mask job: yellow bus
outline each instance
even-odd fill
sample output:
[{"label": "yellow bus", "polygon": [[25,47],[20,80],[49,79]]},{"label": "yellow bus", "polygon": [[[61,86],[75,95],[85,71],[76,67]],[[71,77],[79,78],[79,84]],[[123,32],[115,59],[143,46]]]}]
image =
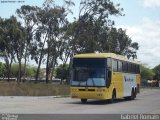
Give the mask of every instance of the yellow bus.
[{"label": "yellow bus", "polygon": [[80,54],[76,55],[73,57],[71,81],[71,97],[74,98],[80,98],[82,103],[86,103],[88,98],[89,99],[108,100],[111,102],[114,102],[116,98],[123,98],[130,99],[132,100],[136,98],[137,93],[139,93],[140,81],[140,63],[134,60],[130,60],[123,56],[112,53],[91,53],[89,54]]}]

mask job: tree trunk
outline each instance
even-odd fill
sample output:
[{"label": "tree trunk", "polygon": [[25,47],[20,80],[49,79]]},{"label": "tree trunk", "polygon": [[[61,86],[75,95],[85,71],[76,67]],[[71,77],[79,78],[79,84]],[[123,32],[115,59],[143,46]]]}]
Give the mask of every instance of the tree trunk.
[{"label": "tree trunk", "polygon": [[9,83],[10,79],[10,69],[8,64],[7,66],[7,70],[8,68],[7,73],[8,73],[7,76],[7,80]]},{"label": "tree trunk", "polygon": [[49,62],[50,52],[49,48],[50,49],[48,46],[48,52],[47,50],[48,53],[46,66],[46,83],[50,82],[49,81],[49,73],[50,69]]},{"label": "tree trunk", "polygon": [[49,83],[49,69],[50,68],[46,67],[46,83]]},{"label": "tree trunk", "polygon": [[7,70],[7,80],[9,83],[10,79],[10,70],[9,61],[7,55],[5,57],[6,68]]},{"label": "tree trunk", "polygon": [[[27,55],[26,54],[28,53],[25,53],[25,57],[24,60],[25,58],[24,67],[24,78],[25,80],[26,76],[26,69],[27,59]],[[24,81],[23,79],[23,83]],[[26,52],[27,52],[27,51],[26,50]]]},{"label": "tree trunk", "polygon": [[[36,73],[35,82],[36,84],[38,81],[39,73],[42,60],[43,56],[43,52],[45,43],[46,41],[46,37],[45,39],[42,47],[40,56],[38,66]],[[47,35],[46,34],[46,36],[47,36]]]},{"label": "tree trunk", "polygon": [[12,60],[12,58],[9,64],[8,75],[8,81],[10,78],[11,70]]},{"label": "tree trunk", "polygon": [[39,74],[41,63],[43,56],[43,51],[42,53],[43,49],[41,52],[40,59],[38,65],[38,67],[36,73],[35,83],[39,82],[38,81]]},{"label": "tree trunk", "polygon": [[56,59],[52,61],[55,61],[51,63],[53,64],[53,67],[52,68],[50,80],[52,80],[55,68],[56,63]]},{"label": "tree trunk", "polygon": [[18,83],[21,82],[22,73],[21,68],[21,58],[19,61],[19,72],[18,79]]}]

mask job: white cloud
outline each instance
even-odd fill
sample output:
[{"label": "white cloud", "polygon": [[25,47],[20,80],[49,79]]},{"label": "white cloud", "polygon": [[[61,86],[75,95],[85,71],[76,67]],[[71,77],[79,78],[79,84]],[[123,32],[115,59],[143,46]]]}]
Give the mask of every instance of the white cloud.
[{"label": "white cloud", "polygon": [[145,8],[146,7],[160,7],[160,0],[143,0]]},{"label": "white cloud", "polygon": [[138,58],[142,63],[146,63],[147,64],[151,67],[153,67],[159,64],[160,64],[160,21],[153,21],[147,18],[144,18],[141,22],[141,23],[135,26],[118,26],[127,30],[127,34],[130,36],[133,41],[134,42],[138,42],[140,47],[137,53],[138,57]]}]

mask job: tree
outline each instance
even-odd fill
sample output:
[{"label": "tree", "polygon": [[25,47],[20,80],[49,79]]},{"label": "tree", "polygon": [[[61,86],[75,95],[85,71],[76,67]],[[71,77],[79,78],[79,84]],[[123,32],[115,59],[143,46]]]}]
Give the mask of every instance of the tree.
[{"label": "tree", "polygon": [[34,32],[35,34],[37,20],[36,17],[37,12],[39,9],[39,8],[35,6],[34,6],[25,5],[21,6],[21,8],[16,10],[16,12],[19,18],[21,18],[21,20],[23,20],[25,28],[25,31],[26,35],[24,39],[24,78],[26,75],[26,66],[27,62],[29,59],[30,53],[32,53],[31,51],[32,46],[31,41],[32,43]]},{"label": "tree", "polygon": [[56,78],[60,78],[63,82],[63,80],[67,80],[69,77],[69,65],[67,64],[63,64],[59,65],[56,69]]},{"label": "tree", "polygon": [[153,79],[154,75],[155,75],[153,71],[151,71],[153,70],[149,68],[145,65],[141,65],[141,78],[146,80],[149,79],[149,80]]},{"label": "tree", "polygon": [[153,68],[153,70],[155,74],[154,79],[159,80],[160,80],[160,64],[156,66]]},{"label": "tree", "polygon": [[139,46],[138,47],[138,43],[134,42],[133,43],[131,39],[130,39],[128,35],[126,35],[126,31],[121,28],[117,29],[116,28],[112,28],[107,32],[106,30],[106,33],[109,33],[105,35],[101,35],[104,37],[100,39],[101,43],[100,44],[101,52],[111,52],[122,55],[126,55],[128,58],[132,57],[133,59],[138,57],[136,55],[136,50],[138,50]]},{"label": "tree", "polygon": [[22,69],[21,67],[22,63],[22,59],[24,55],[25,41],[24,43],[25,35],[26,35],[25,32],[25,28],[23,27],[22,26],[20,22],[19,23],[15,17],[12,17],[13,26],[11,28],[12,32],[11,30],[11,35],[13,43],[14,50],[15,52],[16,58],[19,64],[19,73],[18,77],[17,82],[21,82],[22,72],[21,74]]},{"label": "tree", "polygon": [[4,77],[4,75],[5,71],[4,73],[5,69],[4,65],[1,61],[0,64],[0,77]]},{"label": "tree", "polygon": [[[36,67],[33,66],[30,66],[30,65],[26,65],[26,71],[24,71],[25,64],[23,64],[21,65],[22,71],[21,71],[21,75],[24,76],[24,74],[26,74],[26,76],[25,77],[30,77],[31,78],[31,77],[35,77],[36,74],[36,69],[37,69]],[[19,75],[19,64],[12,64],[12,66],[11,66],[11,75],[12,77],[17,77]],[[26,72],[26,73],[25,73]]]},{"label": "tree", "polygon": [[[44,56],[46,57],[46,83],[48,83],[50,73],[51,75],[51,80],[52,78],[53,73],[56,63],[57,65],[57,60],[62,52],[63,54],[64,40],[63,38],[65,30],[64,27],[67,23],[68,24],[66,17],[68,13],[68,8],[66,8],[63,6],[58,6],[53,3],[55,2],[51,0],[51,1],[46,0],[44,4],[43,3],[43,8],[41,9],[37,15],[38,21],[38,28],[36,32],[36,37],[38,42],[39,41],[40,42],[41,37],[45,35],[44,40],[41,45],[41,49],[39,62],[38,69],[39,69],[41,63]],[[66,1],[67,6],[68,5],[72,3],[70,1]],[[38,70],[37,72],[37,77],[38,75]]]},{"label": "tree", "polygon": [[12,16],[9,19],[1,20],[1,31],[0,36],[1,42],[0,44],[3,45],[1,49],[1,55],[4,59],[6,64],[5,65],[7,72],[6,73],[8,77],[8,81],[9,81],[11,69],[12,62],[18,60],[19,64],[19,71],[18,82],[21,81],[21,61],[23,56],[24,44],[23,40],[24,40],[25,35],[25,31],[20,22],[17,21],[16,17]]},{"label": "tree", "polygon": [[38,68],[28,65],[27,65],[26,69],[27,67],[26,71],[26,75],[27,77],[31,77],[31,78],[35,77],[36,73],[36,69]]},{"label": "tree", "polygon": [[[19,64],[12,64],[11,69],[11,77],[16,77],[16,79],[19,74]],[[22,68],[24,68],[24,67],[25,66],[21,65]],[[23,75],[23,71],[21,71],[22,76]],[[22,70],[23,70],[24,69],[22,69]]]},{"label": "tree", "polygon": [[15,55],[16,53],[14,45],[14,41],[13,39],[18,36],[19,33],[18,33],[16,28],[14,27],[17,25],[17,21],[15,17],[13,16],[12,16],[8,19],[0,19],[0,49],[1,57],[4,59],[5,63],[4,65],[6,69],[5,72],[6,75],[4,76],[8,77],[8,81],[9,81],[11,69],[12,62],[15,61]]},{"label": "tree", "polygon": [[[102,1],[94,0],[82,0],[80,4],[80,8],[79,15],[78,23],[75,32],[75,39],[77,39],[77,42],[80,47],[79,46],[79,51],[76,52],[81,53],[87,53],[99,51],[97,46],[101,38],[102,33],[106,32],[107,34],[107,30],[109,29],[109,22],[110,20],[110,25],[112,26],[114,22],[109,19],[109,16],[114,15],[122,15],[122,13],[120,13],[124,10],[118,7],[120,6],[119,4],[115,5],[109,0],[100,0]],[[76,49],[75,47],[74,49]]]},{"label": "tree", "polygon": [[123,16],[122,12],[124,8],[120,8],[120,4],[115,5],[114,3],[109,0],[100,0],[102,1],[96,0],[82,0],[80,4],[79,17],[79,18],[69,25],[69,29],[66,34],[66,37],[68,37],[68,48],[64,48],[66,49],[66,55],[71,54],[68,56],[73,56],[74,54],[83,53],[105,52],[111,52],[119,54],[128,56],[129,59],[131,57],[136,58],[136,50],[138,50],[138,43],[134,43],[126,34],[126,31],[121,29],[122,28],[118,29],[113,27],[114,23],[115,22],[110,19],[110,16]]}]

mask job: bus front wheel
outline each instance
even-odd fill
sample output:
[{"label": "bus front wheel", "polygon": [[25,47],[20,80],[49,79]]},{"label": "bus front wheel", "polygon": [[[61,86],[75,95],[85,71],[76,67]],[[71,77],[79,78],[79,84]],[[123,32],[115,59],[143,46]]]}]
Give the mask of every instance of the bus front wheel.
[{"label": "bus front wheel", "polygon": [[110,103],[114,103],[116,98],[116,92],[114,91],[113,90],[112,97],[109,101]]},{"label": "bus front wheel", "polygon": [[81,99],[82,104],[83,103],[86,103],[87,101],[87,99]]}]

